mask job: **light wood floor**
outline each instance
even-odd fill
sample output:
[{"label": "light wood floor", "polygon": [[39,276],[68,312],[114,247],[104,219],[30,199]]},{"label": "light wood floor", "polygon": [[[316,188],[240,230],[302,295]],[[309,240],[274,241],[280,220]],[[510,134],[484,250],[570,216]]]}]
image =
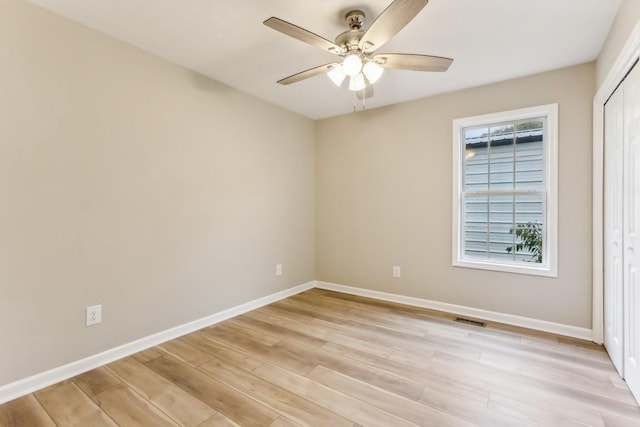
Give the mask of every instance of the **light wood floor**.
[{"label": "light wood floor", "polygon": [[5,426],[258,426],[490,426],[640,426],[640,411],[624,382],[618,377],[603,348],[591,343],[499,325],[482,328],[453,322],[453,316],[426,310],[314,289],[110,364],[0,406],[0,425]]}]

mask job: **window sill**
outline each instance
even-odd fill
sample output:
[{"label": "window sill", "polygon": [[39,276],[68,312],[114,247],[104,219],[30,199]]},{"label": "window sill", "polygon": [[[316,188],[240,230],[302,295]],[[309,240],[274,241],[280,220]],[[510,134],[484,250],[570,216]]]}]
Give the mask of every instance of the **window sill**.
[{"label": "window sill", "polygon": [[511,273],[549,277],[558,277],[557,270],[546,265],[531,266],[525,265],[517,265],[511,264],[464,259],[465,260],[457,260],[452,263],[453,267],[458,267]]}]

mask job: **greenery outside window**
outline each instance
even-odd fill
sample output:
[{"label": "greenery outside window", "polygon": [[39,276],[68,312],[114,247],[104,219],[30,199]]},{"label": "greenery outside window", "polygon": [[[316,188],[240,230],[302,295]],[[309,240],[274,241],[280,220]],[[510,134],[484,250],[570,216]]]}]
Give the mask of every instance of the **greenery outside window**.
[{"label": "greenery outside window", "polygon": [[453,266],[550,276],[557,276],[557,104],[453,120],[454,143],[453,210]]}]

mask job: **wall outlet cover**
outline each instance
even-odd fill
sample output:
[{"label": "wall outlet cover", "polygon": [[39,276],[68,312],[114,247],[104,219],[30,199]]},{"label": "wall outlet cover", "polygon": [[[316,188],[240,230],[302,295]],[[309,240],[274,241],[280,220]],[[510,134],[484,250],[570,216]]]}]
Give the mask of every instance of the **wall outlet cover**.
[{"label": "wall outlet cover", "polygon": [[392,273],[394,278],[400,278],[401,276],[401,267],[399,266],[393,266],[393,268]]},{"label": "wall outlet cover", "polygon": [[86,308],[86,326],[91,326],[102,322],[102,305],[96,305],[94,306],[90,306]]}]

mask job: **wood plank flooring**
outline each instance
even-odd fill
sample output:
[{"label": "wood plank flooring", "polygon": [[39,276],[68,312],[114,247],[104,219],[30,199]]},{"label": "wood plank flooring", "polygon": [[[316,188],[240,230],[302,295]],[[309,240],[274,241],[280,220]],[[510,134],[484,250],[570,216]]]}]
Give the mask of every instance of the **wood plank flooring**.
[{"label": "wood plank flooring", "polygon": [[618,377],[603,348],[592,343],[496,324],[484,328],[453,322],[453,315],[322,290],[313,289],[115,362],[0,406],[0,426],[265,426],[278,427],[301,426],[490,426],[574,426],[623,427],[640,426],[640,410],[623,381]]}]

